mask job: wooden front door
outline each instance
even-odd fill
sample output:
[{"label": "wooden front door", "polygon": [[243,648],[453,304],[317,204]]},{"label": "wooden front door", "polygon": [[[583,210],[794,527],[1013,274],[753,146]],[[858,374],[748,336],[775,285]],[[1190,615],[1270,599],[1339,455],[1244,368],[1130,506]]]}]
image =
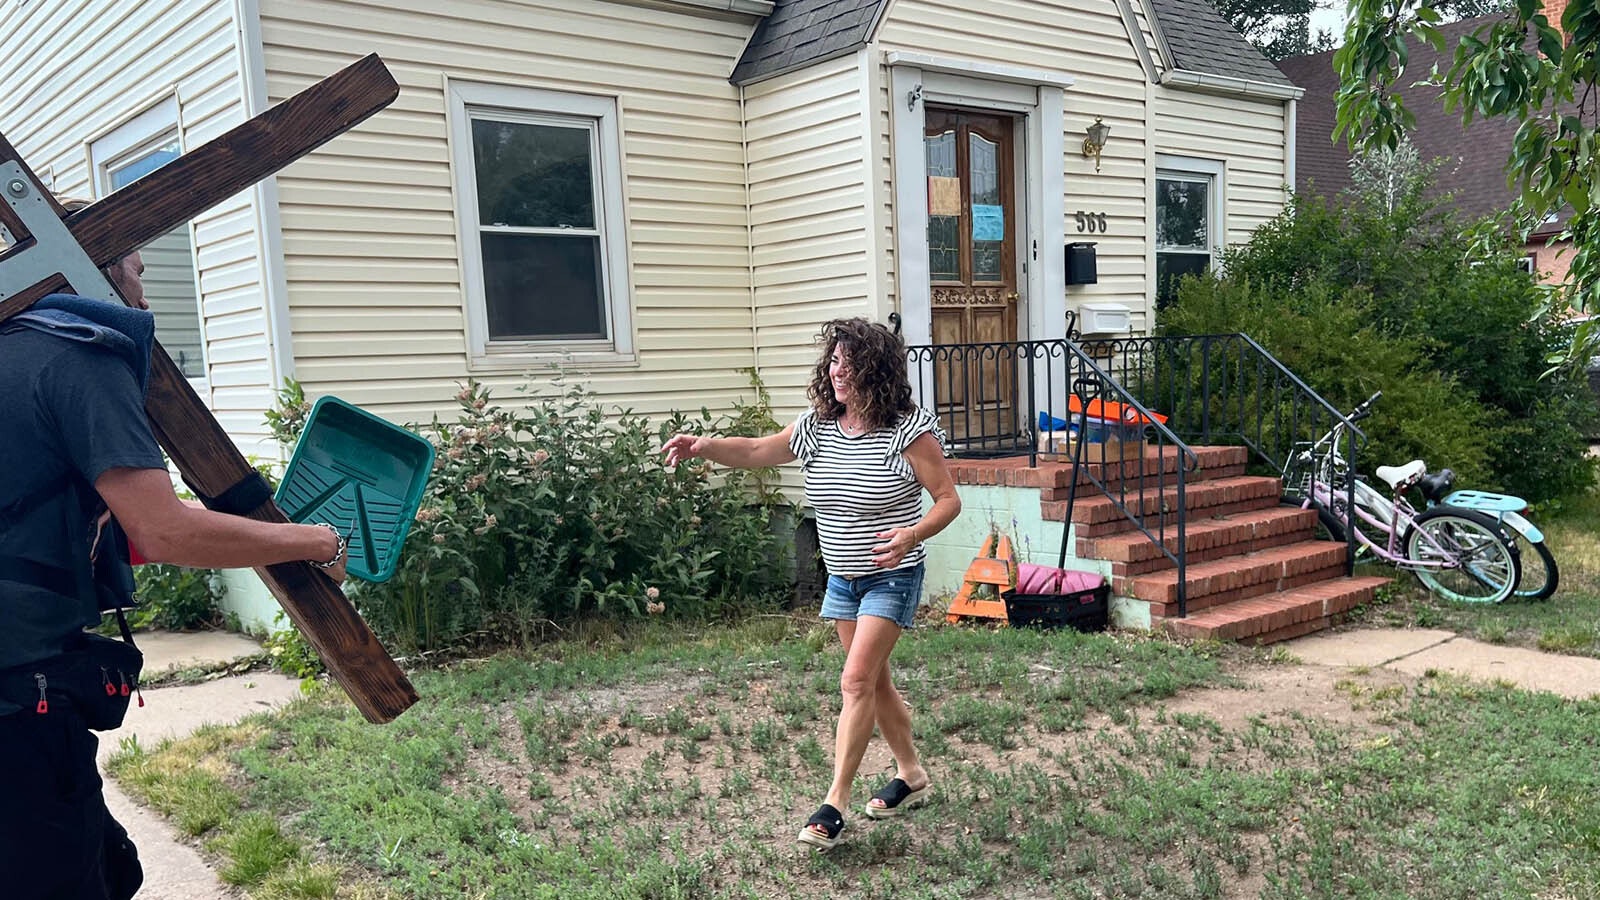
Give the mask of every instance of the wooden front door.
[{"label": "wooden front door", "polygon": [[[1016,214],[1013,157],[1013,118],[998,114],[929,107],[926,114],[925,139],[929,202],[928,238],[932,305],[932,340],[937,346],[1017,341]],[[1005,353],[976,354],[969,350],[935,366],[935,399],[938,412],[953,431],[951,438],[968,443],[1015,434],[1015,362]]]}]

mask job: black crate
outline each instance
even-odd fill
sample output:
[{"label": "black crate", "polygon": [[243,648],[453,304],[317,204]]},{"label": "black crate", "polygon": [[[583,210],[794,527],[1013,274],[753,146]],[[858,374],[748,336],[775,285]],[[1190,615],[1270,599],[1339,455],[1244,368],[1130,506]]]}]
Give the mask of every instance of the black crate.
[{"label": "black crate", "polygon": [[1002,593],[1010,625],[1020,627],[1058,628],[1069,627],[1084,632],[1103,632],[1108,627],[1110,585],[1103,584],[1093,589],[1065,594],[1020,594],[1013,591]]}]

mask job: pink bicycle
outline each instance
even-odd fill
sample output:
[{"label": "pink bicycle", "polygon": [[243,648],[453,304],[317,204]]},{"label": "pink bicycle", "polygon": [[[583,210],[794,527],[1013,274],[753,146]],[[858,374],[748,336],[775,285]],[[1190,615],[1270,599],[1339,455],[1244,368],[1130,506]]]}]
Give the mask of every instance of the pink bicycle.
[{"label": "pink bicycle", "polygon": [[[1351,470],[1337,450],[1350,425],[1367,417],[1381,395],[1380,391],[1361,404],[1318,441],[1297,443],[1282,472],[1285,501],[1318,512],[1319,524],[1329,539],[1346,542],[1353,533],[1359,556],[1370,555],[1413,573],[1428,589],[1454,602],[1499,603],[1515,592],[1523,575],[1518,544],[1502,523],[1511,501],[1526,506],[1519,498],[1465,491],[1443,496],[1454,476],[1447,470],[1430,477],[1422,459],[1399,466],[1378,466],[1373,473],[1392,491],[1387,496]],[[1419,487],[1430,506],[1418,512],[1404,495],[1412,487]],[[1478,509],[1450,502],[1463,496]]]}]

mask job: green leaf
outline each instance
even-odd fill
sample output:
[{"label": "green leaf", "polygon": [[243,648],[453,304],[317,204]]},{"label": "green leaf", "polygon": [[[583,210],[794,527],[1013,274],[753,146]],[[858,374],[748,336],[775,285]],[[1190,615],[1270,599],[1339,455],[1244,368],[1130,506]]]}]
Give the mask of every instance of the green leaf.
[{"label": "green leaf", "polygon": [[1547,26],[1541,26],[1537,28],[1539,51],[1554,64],[1560,65],[1562,61],[1562,56],[1564,49],[1560,32]]}]

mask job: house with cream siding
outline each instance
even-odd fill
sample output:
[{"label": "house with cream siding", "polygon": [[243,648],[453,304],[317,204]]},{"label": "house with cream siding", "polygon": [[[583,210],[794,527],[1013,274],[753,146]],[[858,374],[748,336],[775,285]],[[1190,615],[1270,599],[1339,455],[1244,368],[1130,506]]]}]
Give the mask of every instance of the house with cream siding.
[{"label": "house with cream siding", "polygon": [[[1135,334],[1152,328],[1169,275],[1201,270],[1281,208],[1294,175],[1295,88],[1200,0],[364,0],[0,0],[0,128],[58,195],[96,199],[372,51],[381,55],[401,86],[397,102],[350,132],[177,231],[147,253],[165,342],[246,454],[278,456],[261,416],[286,378],[402,423],[449,413],[460,382],[473,377],[502,395],[559,364],[606,400],[655,417],[679,408],[729,409],[758,371],[785,417],[801,410],[819,323],[845,315],[897,322],[910,345],[1065,338],[1069,314],[1093,303]],[[1065,245],[1092,242],[1097,278],[1068,285]],[[1084,141],[1097,123],[1110,129],[1098,155]]]}]

